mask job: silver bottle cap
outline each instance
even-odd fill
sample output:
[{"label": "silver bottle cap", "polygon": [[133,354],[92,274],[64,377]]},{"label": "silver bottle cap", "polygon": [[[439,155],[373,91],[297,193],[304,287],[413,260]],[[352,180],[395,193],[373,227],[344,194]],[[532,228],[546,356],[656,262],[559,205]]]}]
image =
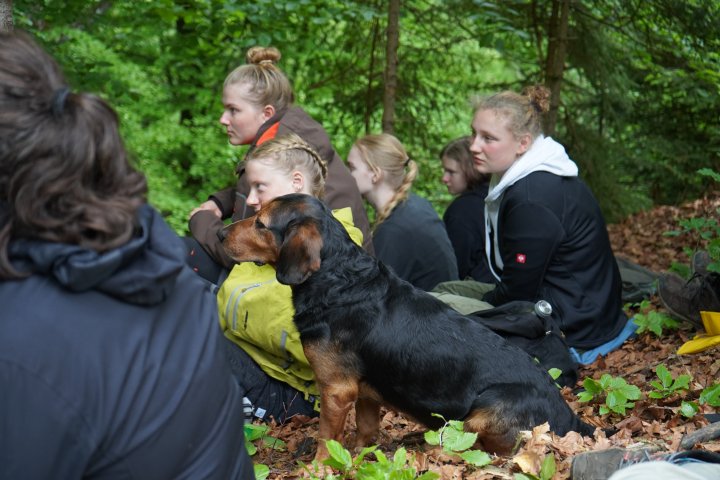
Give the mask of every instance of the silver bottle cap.
[{"label": "silver bottle cap", "polygon": [[552,313],[552,307],[549,302],[543,300],[539,300],[535,305],[534,310],[537,315],[543,317],[549,317]]}]

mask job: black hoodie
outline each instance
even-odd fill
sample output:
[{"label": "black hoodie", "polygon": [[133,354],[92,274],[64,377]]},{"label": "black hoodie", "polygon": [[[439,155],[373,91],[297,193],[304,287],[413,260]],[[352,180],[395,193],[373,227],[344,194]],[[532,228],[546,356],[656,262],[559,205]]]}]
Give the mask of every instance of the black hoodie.
[{"label": "black hoodie", "polygon": [[253,479],[252,466],[243,445],[242,393],[232,378],[221,351],[216,301],[209,285],[185,266],[185,246],[150,206],[143,206],[138,212],[138,232],[125,246],[102,254],[76,246],[33,240],[14,240],[9,245],[10,258],[17,269],[35,273],[22,280],[0,281],[0,478],[46,479],[53,478],[202,479]]}]

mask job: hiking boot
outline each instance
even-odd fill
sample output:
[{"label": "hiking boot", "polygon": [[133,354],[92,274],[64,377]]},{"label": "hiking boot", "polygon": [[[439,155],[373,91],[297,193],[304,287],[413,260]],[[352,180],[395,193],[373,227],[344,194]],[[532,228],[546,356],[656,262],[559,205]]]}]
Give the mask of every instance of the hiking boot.
[{"label": "hiking boot", "polygon": [[707,251],[701,250],[697,250],[693,255],[691,259],[691,272],[694,274],[698,274],[702,276],[708,275],[708,266],[711,261],[710,255]]},{"label": "hiking boot", "polygon": [[573,458],[571,468],[571,480],[606,480],[615,472],[631,465],[645,462],[664,461],[672,464],[679,465],[692,462],[714,464],[720,463],[720,453],[703,450],[691,450],[674,453],[659,451],[657,447],[647,447],[636,449],[628,449],[612,448],[604,450],[585,452],[577,455]]},{"label": "hiking boot", "polygon": [[619,448],[612,448],[603,450],[584,452],[573,457],[571,467],[571,476],[572,480],[606,480],[616,471],[626,465],[640,462],[653,460],[656,455],[667,455],[665,454],[658,454],[656,446],[648,448],[643,448],[627,450]]},{"label": "hiking boot", "polygon": [[699,329],[704,328],[699,311],[720,311],[720,301],[717,294],[720,283],[718,276],[712,273],[705,276],[696,273],[687,282],[676,274],[668,273],[660,276],[658,286],[658,294],[662,303],[671,315],[689,322]]}]

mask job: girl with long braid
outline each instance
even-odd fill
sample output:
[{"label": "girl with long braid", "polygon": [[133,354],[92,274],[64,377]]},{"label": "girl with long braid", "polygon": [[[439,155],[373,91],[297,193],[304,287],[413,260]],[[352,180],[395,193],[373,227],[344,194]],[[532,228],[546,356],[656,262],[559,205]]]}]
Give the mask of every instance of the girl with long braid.
[{"label": "girl with long braid", "polygon": [[[225,347],[235,378],[245,391],[249,409],[255,417],[265,420],[272,418],[281,423],[293,415],[318,416],[319,391],[308,361],[303,352],[299,334],[293,322],[294,312],[290,287],[277,282],[275,267],[247,262],[234,265],[227,278],[220,286],[217,297],[221,328],[227,340]],[[245,177],[249,187],[246,204],[256,211],[277,197],[293,193],[303,193],[323,199],[328,165],[315,150],[298,135],[288,134],[267,141],[250,152],[245,162]],[[353,225],[351,208],[347,207],[332,212],[345,227],[353,240],[361,246],[363,237],[361,231]]]},{"label": "girl with long braid", "polygon": [[392,269],[401,277],[421,289],[431,291],[438,283],[458,279],[457,265],[452,246],[443,223],[428,201],[411,192],[412,184],[418,174],[418,164],[409,158],[401,142],[394,136],[384,133],[364,136],[355,142],[348,155],[348,165],[362,195],[376,210],[376,217],[373,227],[373,241],[376,257]]}]

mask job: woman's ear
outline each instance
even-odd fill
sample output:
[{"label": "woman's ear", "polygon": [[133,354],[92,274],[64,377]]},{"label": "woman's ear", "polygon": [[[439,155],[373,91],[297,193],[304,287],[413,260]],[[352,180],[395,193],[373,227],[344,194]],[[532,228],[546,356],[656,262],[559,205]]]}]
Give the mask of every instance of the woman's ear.
[{"label": "woman's ear", "polygon": [[292,186],[295,192],[302,192],[305,186],[305,181],[303,173],[297,170],[291,173],[291,180]]},{"label": "woman's ear", "polygon": [[262,113],[265,120],[266,121],[273,117],[275,115],[276,111],[273,105],[266,105],[263,109]]},{"label": "woman's ear", "polygon": [[517,157],[518,156],[522,155],[527,152],[533,143],[531,135],[525,134],[520,137],[518,147],[516,153]]}]

